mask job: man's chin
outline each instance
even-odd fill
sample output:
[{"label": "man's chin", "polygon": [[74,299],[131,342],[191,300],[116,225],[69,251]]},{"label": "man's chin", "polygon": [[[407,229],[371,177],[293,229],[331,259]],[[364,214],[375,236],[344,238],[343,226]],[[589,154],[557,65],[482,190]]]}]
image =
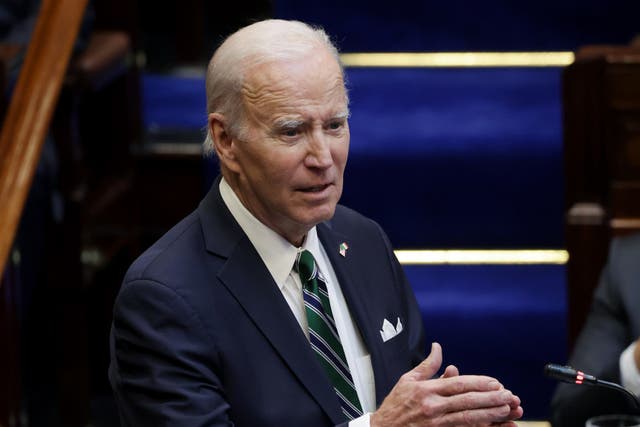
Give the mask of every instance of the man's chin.
[{"label": "man's chin", "polygon": [[302,215],[300,223],[308,225],[309,229],[318,224],[330,220],[334,216],[335,212],[336,205],[332,204],[331,206],[325,206],[309,208],[305,213],[305,215]]},{"label": "man's chin", "polygon": [[336,205],[331,206],[327,208],[317,213],[319,214],[314,217],[315,224],[318,224],[329,220],[333,217],[335,213],[335,209]]}]

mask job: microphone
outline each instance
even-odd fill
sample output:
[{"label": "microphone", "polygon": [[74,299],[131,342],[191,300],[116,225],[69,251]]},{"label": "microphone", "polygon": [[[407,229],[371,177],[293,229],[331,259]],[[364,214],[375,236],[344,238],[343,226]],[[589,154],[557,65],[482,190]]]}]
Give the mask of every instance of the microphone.
[{"label": "microphone", "polygon": [[640,409],[640,402],[637,396],[629,391],[621,385],[611,382],[599,379],[592,375],[586,374],[569,366],[565,366],[549,363],[544,368],[544,372],[545,376],[564,382],[579,385],[588,385],[599,386],[616,390],[622,392],[632,399],[636,407]]},{"label": "microphone", "polygon": [[597,385],[598,381],[596,377],[584,373],[569,366],[564,366],[548,363],[544,369],[545,376],[564,382],[573,383],[580,385],[582,384]]}]

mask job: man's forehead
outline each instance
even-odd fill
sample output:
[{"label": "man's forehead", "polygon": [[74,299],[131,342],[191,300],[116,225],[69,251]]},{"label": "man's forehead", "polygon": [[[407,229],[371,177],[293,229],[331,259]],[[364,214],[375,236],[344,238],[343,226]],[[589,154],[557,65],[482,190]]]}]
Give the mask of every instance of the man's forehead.
[{"label": "man's forehead", "polygon": [[[246,76],[242,89],[243,98],[248,104],[263,108],[268,107],[281,107],[285,108],[289,105],[303,104],[309,101],[331,104],[331,109],[346,110],[347,99],[342,70],[333,58],[328,58],[329,63],[312,58],[302,62],[284,61],[265,63],[253,68]],[[336,115],[342,111],[335,111]]]},{"label": "man's forehead", "polygon": [[316,49],[305,54],[295,58],[275,59],[263,62],[259,61],[253,65],[247,68],[244,78],[244,85],[252,87],[266,85],[276,87],[280,85],[285,86],[293,79],[308,79],[316,77],[322,78],[327,82],[335,81],[344,84],[343,79],[342,70],[336,58],[324,49]]},{"label": "man's forehead", "polygon": [[304,82],[304,77],[298,74],[283,72],[271,69],[272,72],[256,73],[250,78],[246,79],[242,89],[243,94],[250,100],[264,96],[270,96],[274,97],[283,96],[290,96],[294,94],[299,96],[319,94],[323,93],[329,95],[339,95],[345,93],[345,88],[343,76],[339,73],[321,78],[309,78],[315,80]]}]

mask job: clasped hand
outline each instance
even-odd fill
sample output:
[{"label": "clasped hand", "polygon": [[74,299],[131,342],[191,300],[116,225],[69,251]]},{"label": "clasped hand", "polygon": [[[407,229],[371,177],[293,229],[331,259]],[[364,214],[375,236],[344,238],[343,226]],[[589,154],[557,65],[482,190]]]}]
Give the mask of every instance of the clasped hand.
[{"label": "clasped hand", "polygon": [[458,369],[450,364],[440,378],[433,378],[442,365],[442,349],[438,343],[433,343],[429,356],[415,368],[402,376],[376,412],[371,415],[370,427],[393,427],[397,426],[408,427],[435,426],[515,426],[514,421],[523,415],[520,399],[502,386],[496,379],[485,376],[459,375]]}]

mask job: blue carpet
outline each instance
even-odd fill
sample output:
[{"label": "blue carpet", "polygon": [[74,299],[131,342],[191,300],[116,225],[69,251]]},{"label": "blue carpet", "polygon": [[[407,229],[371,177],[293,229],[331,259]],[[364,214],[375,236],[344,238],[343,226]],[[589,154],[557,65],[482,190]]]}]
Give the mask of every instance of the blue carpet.
[{"label": "blue carpet", "polygon": [[522,398],[526,419],[546,419],[549,415],[549,404],[555,383],[543,377],[543,366],[549,362],[562,362],[566,360],[566,308],[565,267],[552,265],[458,266],[405,266],[405,271],[414,289],[424,320],[428,342],[437,341],[443,345],[444,364],[456,364],[462,373],[484,374],[496,377]]},{"label": "blue carpet", "polygon": [[482,2],[463,0],[432,1],[426,0],[398,0],[391,2],[379,0],[325,0],[321,2],[304,2],[293,0],[274,0],[274,16],[285,19],[296,19],[321,25],[334,37],[342,51],[448,51],[573,50],[585,44],[602,43],[627,44],[640,30],[637,18],[640,14],[640,2],[632,0],[486,0]]},{"label": "blue carpet", "polygon": [[164,133],[171,133],[175,131],[192,132],[197,132],[206,127],[207,122],[206,105],[206,97],[204,79],[199,77],[188,78],[169,75],[145,73],[142,78],[143,120],[146,132],[151,134]]},{"label": "blue carpet", "polygon": [[350,158],[346,173],[343,203],[377,220],[388,233],[396,247],[563,247],[562,130],[560,96],[560,69],[544,69],[356,69],[348,69],[352,113]]},{"label": "blue carpet", "polygon": [[[351,101],[351,150],[346,175],[343,203],[377,220],[387,231],[396,247],[561,247],[563,243],[562,224],[562,149],[560,91],[560,70],[556,69],[348,69]],[[203,79],[148,75],[144,79],[144,118],[150,132],[184,130],[199,133],[206,122]]]}]

